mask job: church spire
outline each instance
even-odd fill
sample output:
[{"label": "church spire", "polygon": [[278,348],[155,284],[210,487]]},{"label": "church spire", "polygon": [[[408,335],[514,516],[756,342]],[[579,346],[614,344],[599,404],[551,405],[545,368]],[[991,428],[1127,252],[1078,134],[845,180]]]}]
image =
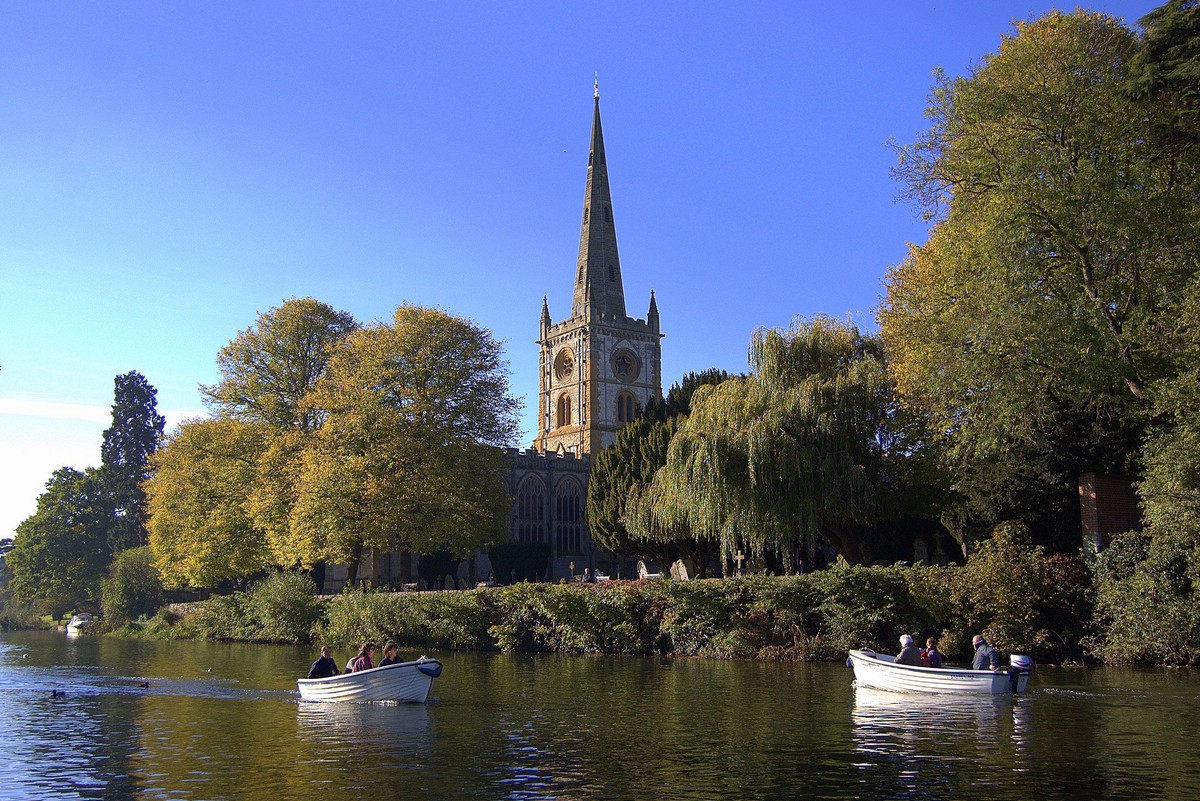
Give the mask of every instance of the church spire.
[{"label": "church spire", "polygon": [[594,89],[594,110],[583,215],[572,312],[573,316],[585,316],[602,315],[622,318],[626,316],[624,297],[601,124],[598,79]]}]

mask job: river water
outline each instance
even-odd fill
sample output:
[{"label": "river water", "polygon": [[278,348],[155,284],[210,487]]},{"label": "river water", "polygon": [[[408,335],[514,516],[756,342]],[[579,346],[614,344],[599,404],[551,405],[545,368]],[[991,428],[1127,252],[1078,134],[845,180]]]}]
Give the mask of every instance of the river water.
[{"label": "river water", "polygon": [[445,667],[429,705],[299,703],[294,681],[316,654],[292,647],[198,642],[144,642],[38,632],[0,635],[0,799],[178,799],[182,801],[318,799],[853,799],[1200,799],[1200,675],[1177,671],[1037,668],[1026,695],[1014,699],[923,699],[856,689],[846,666],[635,658],[439,653]]}]

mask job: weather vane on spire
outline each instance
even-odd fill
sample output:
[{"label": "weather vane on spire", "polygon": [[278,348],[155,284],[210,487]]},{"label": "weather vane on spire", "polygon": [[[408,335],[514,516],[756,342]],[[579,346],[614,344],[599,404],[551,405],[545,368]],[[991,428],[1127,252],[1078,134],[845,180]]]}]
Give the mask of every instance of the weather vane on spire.
[{"label": "weather vane on spire", "polygon": [[595,72],[594,93],[594,98],[598,100],[599,98],[598,71],[596,74]]}]

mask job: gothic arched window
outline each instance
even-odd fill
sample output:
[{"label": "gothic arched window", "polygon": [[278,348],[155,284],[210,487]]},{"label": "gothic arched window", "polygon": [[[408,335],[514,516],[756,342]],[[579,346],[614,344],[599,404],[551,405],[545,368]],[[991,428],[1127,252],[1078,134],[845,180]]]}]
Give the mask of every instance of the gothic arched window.
[{"label": "gothic arched window", "polygon": [[528,475],[520,483],[517,496],[516,520],[517,524],[517,539],[522,542],[542,542],[545,538],[545,488],[542,479],[535,475]]},{"label": "gothic arched window", "polygon": [[628,392],[622,392],[617,396],[616,403],[616,418],[619,423],[628,423],[633,421],[637,410],[637,404],[633,395]]},{"label": "gothic arched window", "polygon": [[576,554],[581,553],[582,528],[583,524],[583,508],[582,493],[577,482],[570,477],[560,482],[556,490],[554,516],[556,551],[561,554]]},{"label": "gothic arched window", "polygon": [[571,400],[569,395],[565,393],[559,396],[557,404],[557,408],[556,427],[562,427],[571,425]]}]

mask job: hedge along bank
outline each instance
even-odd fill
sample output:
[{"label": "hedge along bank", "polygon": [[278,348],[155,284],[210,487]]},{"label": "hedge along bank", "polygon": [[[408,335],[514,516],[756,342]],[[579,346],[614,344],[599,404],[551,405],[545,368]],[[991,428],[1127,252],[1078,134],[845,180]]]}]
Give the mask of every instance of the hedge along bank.
[{"label": "hedge along bank", "polygon": [[[1030,653],[1043,662],[1083,658],[1084,632],[1092,614],[1088,573],[1079,557],[1017,558],[1002,552],[995,558],[974,558],[964,567],[903,567],[838,568],[800,576],[761,576],[685,582],[651,580],[563,584],[522,583],[474,590],[412,593],[351,592],[325,599],[315,598],[305,577],[279,573],[249,591],[190,605],[173,636],[280,642],[322,642],[344,649],[366,640],[393,640],[405,648],[613,654],[635,654],[799,660],[842,659],[849,648],[872,647],[889,653],[902,633],[939,637],[945,653],[966,656],[972,634],[983,631],[1000,650]],[[996,591],[999,584],[1010,585],[1011,592]]]}]

